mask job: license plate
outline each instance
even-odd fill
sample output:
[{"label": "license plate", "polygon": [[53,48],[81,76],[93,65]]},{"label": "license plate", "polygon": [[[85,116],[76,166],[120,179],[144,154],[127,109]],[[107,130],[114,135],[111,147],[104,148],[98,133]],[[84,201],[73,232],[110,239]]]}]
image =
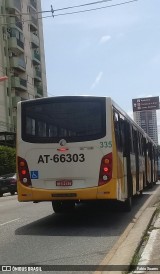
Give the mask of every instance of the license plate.
[{"label": "license plate", "polygon": [[56,181],[56,186],[72,186],[72,180],[63,180],[61,181]]}]

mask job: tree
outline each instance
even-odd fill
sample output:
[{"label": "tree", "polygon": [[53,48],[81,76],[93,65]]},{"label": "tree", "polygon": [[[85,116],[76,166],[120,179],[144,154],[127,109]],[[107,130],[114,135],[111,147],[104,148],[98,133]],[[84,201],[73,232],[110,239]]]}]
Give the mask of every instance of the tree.
[{"label": "tree", "polygon": [[0,146],[0,175],[11,173],[17,172],[16,171],[16,152],[15,148],[13,148],[5,146]]}]

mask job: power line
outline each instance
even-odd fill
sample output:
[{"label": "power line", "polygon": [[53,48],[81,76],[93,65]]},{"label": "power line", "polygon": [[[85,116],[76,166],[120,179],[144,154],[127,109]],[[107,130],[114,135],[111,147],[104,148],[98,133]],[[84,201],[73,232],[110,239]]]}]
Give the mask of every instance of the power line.
[{"label": "power line", "polygon": [[[131,1],[127,1],[115,4],[105,6],[96,8],[89,9],[77,11],[57,14],[54,14],[50,16],[39,17],[36,19],[41,19],[55,17],[69,15],[81,13],[93,11],[103,9],[110,8],[123,5],[128,4],[130,4],[134,2],[138,2],[140,0],[129,0]],[[30,21],[32,20],[28,20],[26,21]],[[112,1],[114,0],[109,0]],[[54,11],[56,11],[55,9]],[[25,20],[24,22],[26,22]]]},{"label": "power line", "polygon": [[[77,11],[70,12],[57,14],[53,14],[50,16],[39,17],[36,19],[40,19],[54,17],[69,15],[81,13],[93,11],[103,9],[110,8],[123,5],[128,4],[130,4],[134,2],[138,2],[140,0],[129,0],[131,1],[127,1],[115,4],[105,6],[96,8],[89,9]],[[114,1],[112,0],[107,0],[110,1]],[[58,10],[54,10],[54,12],[56,11]],[[65,9],[64,7],[63,9]],[[31,21],[30,19],[29,21]]]},{"label": "power line", "polygon": [[[118,6],[127,4],[131,4],[131,3],[139,1],[140,0],[132,0],[119,3],[95,8],[83,10],[70,12],[64,13],[55,14],[55,12],[64,10],[69,9],[75,8],[92,5],[96,4],[100,4],[106,2],[110,2],[114,0],[102,0],[100,1],[92,2],[80,5],[71,6],[58,9],[55,9],[55,11],[51,5],[51,11],[45,11],[37,12],[37,14],[41,13],[46,13],[51,12],[52,14],[53,15],[38,17],[34,19],[38,19],[36,20],[42,19],[54,17],[69,15],[81,13],[87,12],[104,9]],[[23,23],[26,22],[30,22],[33,20],[19,20],[21,21],[17,21],[17,23],[19,22]],[[11,25],[16,23],[3,23],[5,24],[1,24],[1,26]],[[4,15],[0,15],[1,16],[13,16],[13,14],[2,14]],[[25,13],[25,15],[31,15],[34,13]],[[21,15],[22,15],[22,13],[18,14]],[[36,15],[36,12],[35,13]]]},{"label": "power line", "polygon": [[114,7],[127,4],[131,4],[131,3],[139,1],[140,0],[129,0],[131,1],[127,1],[115,4],[105,6],[96,8],[89,9],[77,11],[64,13],[58,14],[54,14],[54,17],[58,16],[62,16],[75,14],[87,12],[98,10],[103,9]]},{"label": "power line", "polygon": [[56,11],[60,11],[70,9],[82,7],[91,5],[100,4],[106,2],[110,2],[114,0],[102,0],[100,1],[92,2],[79,5],[72,6],[56,9],[55,8],[54,13]]},{"label": "power line", "polygon": [[32,15],[46,13],[52,12],[51,13],[64,10],[77,8],[87,6],[100,4],[108,2],[111,2],[115,0],[98,0],[100,1],[91,2],[83,4],[71,6],[66,7],[57,9],[53,9],[53,7],[51,4],[51,10],[43,11],[37,11],[29,13],[25,13],[13,14],[0,14],[0,17],[6,16],[5,17],[9,16],[16,17],[19,15]]}]

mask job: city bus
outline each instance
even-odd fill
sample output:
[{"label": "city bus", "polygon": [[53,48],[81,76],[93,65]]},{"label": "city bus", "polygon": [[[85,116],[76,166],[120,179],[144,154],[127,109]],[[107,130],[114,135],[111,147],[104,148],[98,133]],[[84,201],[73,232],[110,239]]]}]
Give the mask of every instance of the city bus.
[{"label": "city bus", "polygon": [[31,202],[51,201],[53,209],[55,213],[60,213],[74,208],[76,203],[102,200],[110,200],[122,202],[126,210],[130,212],[132,205],[132,197],[137,194],[140,194],[147,185],[151,186],[157,181],[157,148],[155,144],[143,130],[109,97],[77,96],[58,96],[53,97],[22,101],[18,103],[17,110],[17,158],[18,190],[18,201],[23,202],[33,201]]}]

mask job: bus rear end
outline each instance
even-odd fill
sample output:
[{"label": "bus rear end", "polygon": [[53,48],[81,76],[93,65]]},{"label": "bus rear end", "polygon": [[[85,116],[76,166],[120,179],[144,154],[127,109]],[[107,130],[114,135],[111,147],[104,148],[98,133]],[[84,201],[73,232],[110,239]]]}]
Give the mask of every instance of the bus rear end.
[{"label": "bus rear end", "polygon": [[111,103],[109,108],[105,107],[108,99],[100,97],[87,97],[83,96],[69,97],[61,97],[45,98],[34,100],[25,101],[18,104],[17,151],[18,192],[18,201],[32,201],[36,202],[43,201],[52,201],[54,209],[63,202],[72,201],[72,202],[88,200],[107,199],[115,198],[116,189],[111,186],[112,178],[112,144],[111,121]]}]

